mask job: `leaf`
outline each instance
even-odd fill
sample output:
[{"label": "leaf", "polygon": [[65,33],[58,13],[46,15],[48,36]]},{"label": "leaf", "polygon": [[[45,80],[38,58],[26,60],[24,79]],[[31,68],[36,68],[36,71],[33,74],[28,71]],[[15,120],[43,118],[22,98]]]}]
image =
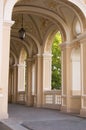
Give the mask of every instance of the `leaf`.
[{"label": "leaf", "polygon": [[60,89],[61,87],[61,50],[60,46],[59,46],[62,41],[61,35],[60,32],[57,32],[54,38],[52,46],[52,56],[53,54],[52,59],[52,84],[51,82],[52,86],[52,89]]}]

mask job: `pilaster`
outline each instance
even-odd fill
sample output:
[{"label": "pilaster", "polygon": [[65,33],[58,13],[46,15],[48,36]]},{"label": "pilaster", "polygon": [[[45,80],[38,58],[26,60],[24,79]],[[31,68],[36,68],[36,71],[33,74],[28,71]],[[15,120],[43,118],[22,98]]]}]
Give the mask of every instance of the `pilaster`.
[{"label": "pilaster", "polygon": [[79,113],[80,111],[80,104],[81,106],[80,102],[81,104],[80,100],[81,101],[79,96],[73,96],[72,93],[72,69],[71,58],[71,54],[73,47],[72,48],[71,44],[65,44],[61,46],[62,50],[61,55],[62,53],[62,109],[60,110],[67,112],[75,113]]},{"label": "pilaster", "polygon": [[[81,95],[81,108],[80,115],[86,117],[86,38],[82,38],[84,39],[80,40],[81,54],[81,82],[82,80],[81,84],[82,88]],[[85,37],[86,37],[86,36],[85,35]]]},{"label": "pilaster", "polygon": [[52,55],[48,53],[49,54],[43,54],[43,89],[44,91],[51,90],[51,77],[52,63]]},{"label": "pilaster", "polygon": [[32,89],[32,70],[33,58],[31,57],[27,59],[27,81],[26,94],[26,105],[29,106],[33,106],[33,102]]},{"label": "pilaster", "polygon": [[18,67],[18,91],[25,91],[25,65],[23,64],[19,64],[17,65]]},{"label": "pilaster", "polygon": [[36,106],[38,107],[42,107],[43,101],[43,56],[38,54],[36,57]]}]

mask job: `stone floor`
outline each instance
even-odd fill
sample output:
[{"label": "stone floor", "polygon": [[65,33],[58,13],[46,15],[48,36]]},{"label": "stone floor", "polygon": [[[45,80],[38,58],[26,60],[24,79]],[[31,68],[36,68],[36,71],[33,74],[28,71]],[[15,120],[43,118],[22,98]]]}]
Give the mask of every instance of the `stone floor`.
[{"label": "stone floor", "polygon": [[[10,119],[1,121],[4,123],[14,130],[86,130],[86,119],[84,118],[80,118],[76,116],[71,115],[60,112],[56,110],[44,109],[40,109],[27,107],[22,105],[18,105],[10,104],[9,107],[9,118]],[[2,129],[0,129],[0,130],[4,130]]]},{"label": "stone floor", "polygon": [[8,126],[1,122],[0,123],[0,130],[12,130],[12,129],[8,127]]}]

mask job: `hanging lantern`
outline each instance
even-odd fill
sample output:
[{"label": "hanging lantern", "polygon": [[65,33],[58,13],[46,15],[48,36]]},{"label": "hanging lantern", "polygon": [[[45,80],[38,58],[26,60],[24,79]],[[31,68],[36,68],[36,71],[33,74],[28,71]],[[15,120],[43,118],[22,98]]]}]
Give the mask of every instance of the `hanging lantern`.
[{"label": "hanging lantern", "polygon": [[25,30],[26,29],[22,28],[19,30],[19,38],[23,40],[25,37]]}]

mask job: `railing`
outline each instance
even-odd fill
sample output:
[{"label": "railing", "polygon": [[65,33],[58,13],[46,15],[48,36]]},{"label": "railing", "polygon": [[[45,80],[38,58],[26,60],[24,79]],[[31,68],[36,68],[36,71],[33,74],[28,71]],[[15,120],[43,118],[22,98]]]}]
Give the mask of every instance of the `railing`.
[{"label": "railing", "polygon": [[61,108],[61,90],[53,90],[49,91],[45,91],[44,94],[44,103],[43,107],[48,108],[56,109],[60,110]]},{"label": "railing", "polygon": [[[61,108],[61,90],[52,90],[50,91],[45,91],[44,94],[43,107],[46,108],[56,109],[60,110]],[[19,92],[18,91],[17,98],[17,102],[21,104],[24,104],[25,102],[25,92],[23,91]],[[36,103],[36,96],[34,96],[34,107]]]}]

